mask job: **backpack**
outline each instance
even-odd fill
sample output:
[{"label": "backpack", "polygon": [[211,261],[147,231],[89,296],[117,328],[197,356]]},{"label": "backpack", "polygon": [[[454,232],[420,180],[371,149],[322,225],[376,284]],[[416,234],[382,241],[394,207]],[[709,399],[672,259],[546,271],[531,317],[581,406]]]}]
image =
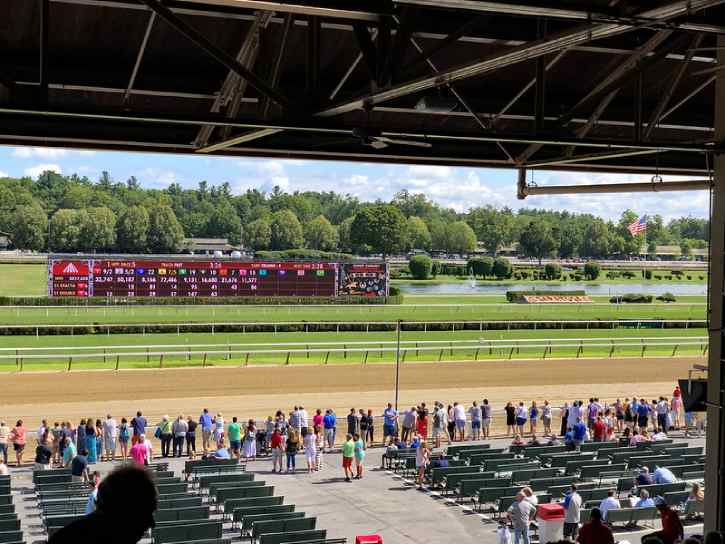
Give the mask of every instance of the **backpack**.
[{"label": "backpack", "polygon": [[119,438],[123,441],[127,441],[129,438],[129,430],[127,426],[121,426],[119,434]]}]

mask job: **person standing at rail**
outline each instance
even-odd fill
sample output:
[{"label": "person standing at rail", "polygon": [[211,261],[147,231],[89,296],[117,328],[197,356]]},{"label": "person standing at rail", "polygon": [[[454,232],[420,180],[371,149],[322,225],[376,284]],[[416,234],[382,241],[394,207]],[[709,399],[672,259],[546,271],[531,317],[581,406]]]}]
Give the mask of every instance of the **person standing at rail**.
[{"label": "person standing at rail", "polygon": [[111,461],[115,461],[115,456],[117,444],[118,427],[116,420],[112,418],[111,414],[107,414],[106,420],[103,423],[103,441],[106,460]]},{"label": "person standing at rail", "polygon": [[484,398],[481,406],[482,414],[482,433],[484,439],[490,439],[490,429],[492,421],[492,408],[487,398]]},{"label": "person standing at rail", "polygon": [[398,423],[398,412],[393,408],[392,403],[388,403],[383,412],[383,446],[385,446],[386,437],[390,439],[387,445],[392,444],[394,440]]},{"label": "person standing at rail", "polygon": [[471,440],[479,440],[481,435],[481,431],[482,409],[478,405],[477,401],[474,400],[471,407],[468,410],[471,422]]},{"label": "person standing at rail", "polygon": [[183,452],[183,448],[188,428],[188,424],[181,413],[174,422],[172,426],[173,444],[172,453],[173,457],[181,457]]},{"label": "person standing at rail", "polygon": [[187,451],[187,455],[192,461],[195,457],[196,451],[196,431],[198,426],[197,422],[193,420],[190,415],[187,419],[186,446]]},{"label": "person standing at rail", "polygon": [[204,408],[198,422],[201,428],[202,436],[202,443],[203,453],[207,454],[209,450],[212,431],[212,418],[209,413],[207,408]]},{"label": "person standing at rail", "polygon": [[131,426],[133,429],[132,444],[136,444],[140,439],[141,435],[145,435],[145,431],[148,424],[146,418],[144,418],[141,411],[137,411],[136,415],[131,421]]}]

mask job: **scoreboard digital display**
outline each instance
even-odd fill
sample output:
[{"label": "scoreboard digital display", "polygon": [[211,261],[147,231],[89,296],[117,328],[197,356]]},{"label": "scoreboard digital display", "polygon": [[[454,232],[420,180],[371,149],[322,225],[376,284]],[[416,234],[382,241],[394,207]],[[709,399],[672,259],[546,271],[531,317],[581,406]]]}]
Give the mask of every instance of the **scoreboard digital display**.
[{"label": "scoreboard digital display", "polygon": [[50,257],[48,267],[48,294],[52,297],[107,297],[111,298],[150,297],[316,296],[323,297],[346,296],[385,296],[388,292],[387,264],[383,263],[287,262],[268,262],[258,261],[153,259]]}]

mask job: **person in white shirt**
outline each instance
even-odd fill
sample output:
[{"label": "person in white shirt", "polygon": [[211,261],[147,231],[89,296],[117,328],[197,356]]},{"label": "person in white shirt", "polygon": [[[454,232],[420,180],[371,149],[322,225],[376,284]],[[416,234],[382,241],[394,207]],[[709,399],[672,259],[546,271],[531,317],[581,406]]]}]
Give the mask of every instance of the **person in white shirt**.
[{"label": "person in white shirt", "polygon": [[454,413],[456,428],[458,432],[460,442],[464,440],[466,420],[466,415],[464,406],[456,402],[454,404]]},{"label": "person in white shirt", "polygon": [[609,510],[620,509],[621,507],[619,500],[615,496],[615,490],[610,490],[607,497],[600,502],[599,508],[601,512],[603,521],[607,519],[607,513]]},{"label": "person in white shirt", "polygon": [[521,401],[516,408],[516,424],[518,429],[518,433],[522,436],[524,435],[524,426],[527,420],[527,411],[524,405]]},{"label": "person in white shirt", "polygon": [[534,493],[532,489],[533,488],[526,486],[528,487],[524,487],[521,491],[524,495],[525,496],[524,500],[530,503],[534,506],[538,506],[538,498]]},{"label": "person in white shirt", "polygon": [[41,442],[41,440],[45,432],[48,427],[47,420],[43,419],[39,428],[37,432],[36,439],[39,445]]},{"label": "person in white shirt", "polygon": [[308,412],[302,407],[304,406],[299,406],[298,416],[298,420],[301,434],[307,434],[309,430],[308,423],[309,419]]},{"label": "person in white shirt", "polygon": [[109,414],[107,414],[107,419],[102,423],[103,431],[103,443],[105,451],[106,460],[111,461],[115,460],[116,446],[118,431],[118,426],[116,420]]},{"label": "person in white shirt", "polygon": [[151,464],[153,460],[153,457],[152,444],[148,438],[144,437],[144,444],[146,451],[146,458],[147,464]]}]

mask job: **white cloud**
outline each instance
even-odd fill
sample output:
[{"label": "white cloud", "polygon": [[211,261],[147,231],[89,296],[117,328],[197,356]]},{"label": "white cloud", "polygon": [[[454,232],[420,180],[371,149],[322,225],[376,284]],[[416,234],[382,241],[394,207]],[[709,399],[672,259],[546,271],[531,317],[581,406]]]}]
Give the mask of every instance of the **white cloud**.
[{"label": "white cloud", "polygon": [[179,181],[177,174],[175,171],[150,167],[141,171],[139,178],[142,184],[156,188],[166,189],[170,185]]},{"label": "white cloud", "polygon": [[11,154],[13,157],[25,159],[34,158],[39,158],[49,160],[61,158],[73,154],[75,155],[88,156],[95,154],[95,151],[85,150],[73,150],[45,147],[15,147]]},{"label": "white cloud", "polygon": [[1,171],[0,172],[0,178],[9,177],[9,174],[5,172]]},{"label": "white cloud", "polygon": [[46,171],[52,171],[59,174],[63,172],[61,168],[58,164],[52,164],[47,163],[43,164],[39,164],[35,166],[27,168],[24,171],[25,176],[36,178]]}]

